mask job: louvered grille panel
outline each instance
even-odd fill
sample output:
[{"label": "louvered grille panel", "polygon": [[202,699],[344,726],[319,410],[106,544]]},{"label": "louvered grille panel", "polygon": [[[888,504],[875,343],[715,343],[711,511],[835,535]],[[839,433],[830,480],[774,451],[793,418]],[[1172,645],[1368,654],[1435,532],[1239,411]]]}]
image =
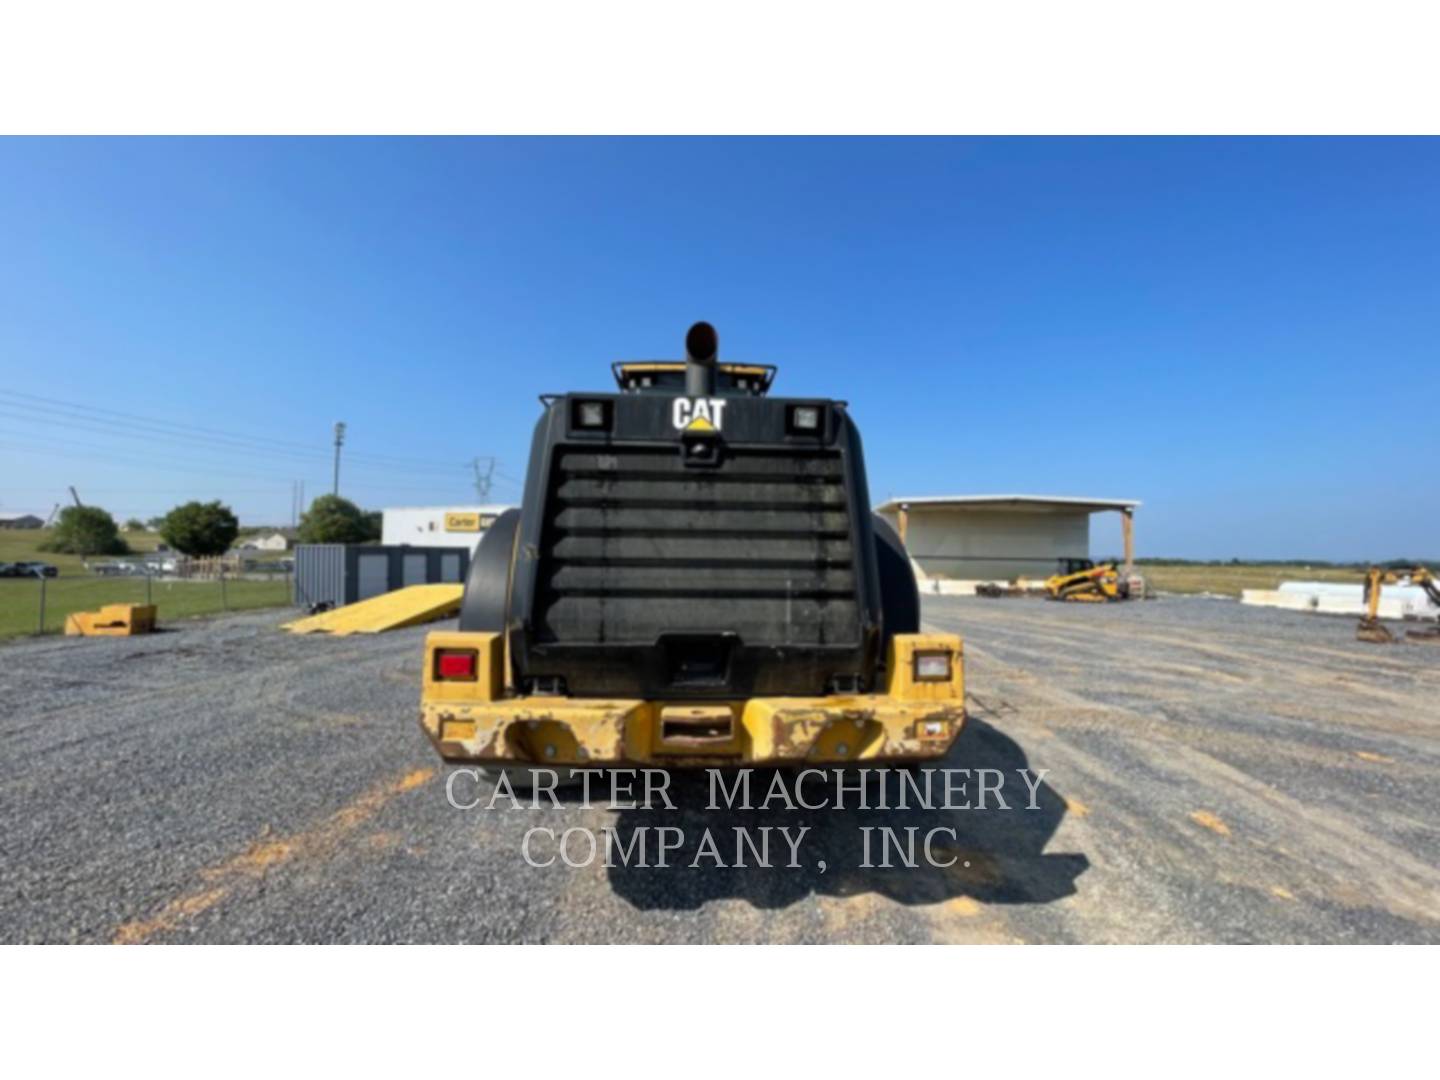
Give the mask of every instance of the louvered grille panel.
[{"label": "louvered grille panel", "polygon": [[552,463],[542,559],[538,568],[535,629],[541,643],[650,645],[664,633],[736,634],[744,645],[855,645],[860,635],[849,513],[841,455],[836,451],[727,448],[719,469],[686,468],[676,450],[607,447],[602,449],[558,447]]}]

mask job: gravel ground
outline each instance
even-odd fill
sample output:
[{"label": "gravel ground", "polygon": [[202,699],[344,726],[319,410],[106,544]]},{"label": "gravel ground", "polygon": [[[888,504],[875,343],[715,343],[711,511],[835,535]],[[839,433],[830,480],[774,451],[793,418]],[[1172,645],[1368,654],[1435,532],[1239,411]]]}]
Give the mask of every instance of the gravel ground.
[{"label": "gravel ground", "polygon": [[[576,941],[1115,941],[1428,942],[1440,940],[1439,647],[1357,644],[1349,622],[1189,597],[1106,607],[1033,601],[933,598],[926,623],[965,635],[972,718],[947,767],[1048,770],[1031,809],[867,810],[795,811],[706,812],[703,780],[674,779],[675,812],[584,807],[571,795],[560,809],[456,811],[445,800],[446,773],[415,726],[422,628],[343,639],[279,634],[277,612],[191,622],[145,639],[41,639],[0,647],[0,821],[0,939],[7,942]],[[526,866],[520,840],[533,827],[612,829],[628,841],[641,826],[681,825],[688,841],[669,868]],[[811,826],[800,868],[689,868],[695,838],[708,824],[729,848],[730,826]],[[934,853],[954,867],[861,868],[860,827],[953,828]]]}]

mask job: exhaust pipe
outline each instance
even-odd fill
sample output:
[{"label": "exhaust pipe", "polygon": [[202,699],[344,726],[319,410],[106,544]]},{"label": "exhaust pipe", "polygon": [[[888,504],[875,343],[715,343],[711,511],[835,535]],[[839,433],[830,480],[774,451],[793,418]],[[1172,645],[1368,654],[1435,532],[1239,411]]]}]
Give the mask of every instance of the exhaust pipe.
[{"label": "exhaust pipe", "polygon": [[686,394],[693,397],[712,396],[715,392],[715,376],[718,357],[718,333],[709,322],[700,321],[692,325],[687,333],[685,341],[686,357]]}]

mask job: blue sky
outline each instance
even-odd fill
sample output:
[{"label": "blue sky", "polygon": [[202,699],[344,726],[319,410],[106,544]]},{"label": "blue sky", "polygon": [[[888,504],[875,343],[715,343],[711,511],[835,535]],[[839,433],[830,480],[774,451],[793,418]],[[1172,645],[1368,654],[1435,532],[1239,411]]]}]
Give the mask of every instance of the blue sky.
[{"label": "blue sky", "polygon": [[[726,358],[780,364],[777,392],[847,398],[864,434],[873,495],[1022,492],[1141,498],[1136,538],[1141,555],[1361,558],[1440,554],[1435,389],[1440,363],[1440,142],[1433,140],[4,140],[0,151],[0,511],[49,510],[70,484],[120,517],[153,515],[188,497],[225,498],[249,523],[288,521],[292,480],[304,479],[309,497],[328,490],[330,425],[349,424],[342,492],[370,507],[473,500],[467,460],[498,456],[497,501],[516,498],[541,391],[608,387],[611,359],[676,355],[691,320],[715,322]],[[1096,553],[1118,548],[1116,525],[1096,518]]]}]

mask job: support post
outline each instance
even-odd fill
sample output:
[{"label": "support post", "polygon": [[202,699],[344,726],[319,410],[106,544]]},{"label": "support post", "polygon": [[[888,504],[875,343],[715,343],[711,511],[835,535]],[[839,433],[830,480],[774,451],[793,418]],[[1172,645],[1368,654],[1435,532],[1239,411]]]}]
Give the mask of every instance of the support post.
[{"label": "support post", "polygon": [[1121,510],[1122,520],[1122,535],[1124,554],[1124,571],[1127,576],[1133,572],[1134,556],[1133,521],[1133,509],[1126,509]]},{"label": "support post", "polygon": [[909,509],[908,504],[902,503],[899,508],[897,516],[899,538],[901,542],[902,546],[907,546],[907,540],[908,518]]},{"label": "support post", "polygon": [[346,428],[346,423],[337,421],[334,427],[334,458],[332,494],[338,497],[338,488],[340,469],[340,459]]}]

